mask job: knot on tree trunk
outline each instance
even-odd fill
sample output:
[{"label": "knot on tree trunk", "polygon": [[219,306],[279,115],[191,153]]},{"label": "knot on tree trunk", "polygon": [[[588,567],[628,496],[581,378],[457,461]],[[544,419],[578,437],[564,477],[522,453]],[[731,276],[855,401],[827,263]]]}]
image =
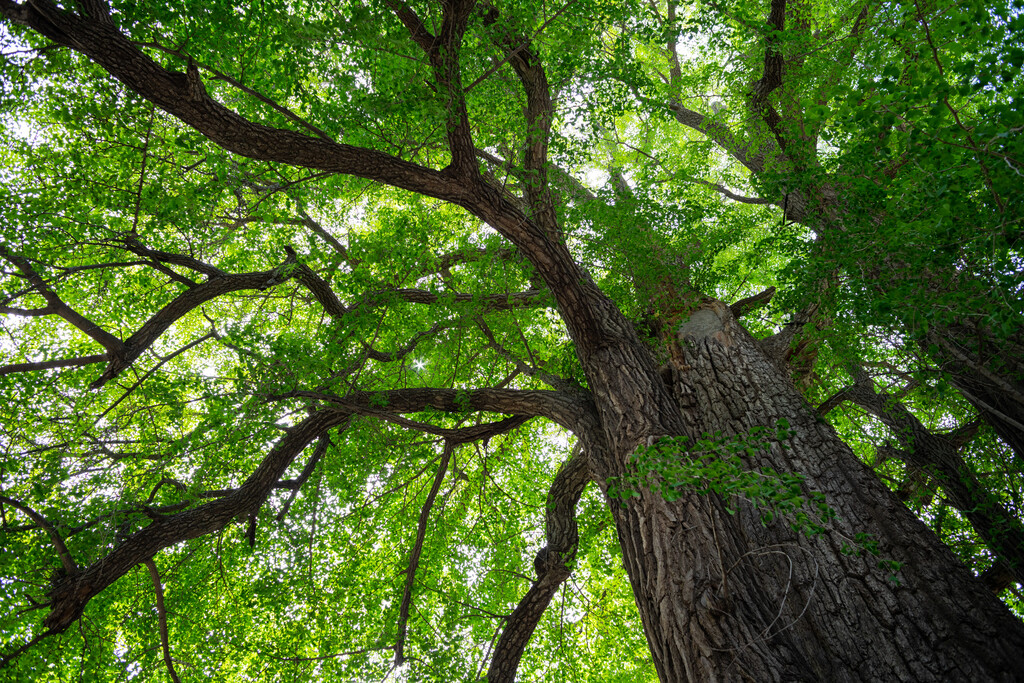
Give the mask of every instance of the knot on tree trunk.
[{"label": "knot on tree trunk", "polygon": [[80,574],[64,575],[56,581],[48,594],[50,601],[50,612],[44,620],[43,624],[51,633],[61,633],[77,620],[82,614],[92,592],[90,586],[85,582]]},{"label": "knot on tree trunk", "polygon": [[539,578],[542,577],[549,572],[555,569],[560,568],[564,569],[565,565],[561,558],[561,553],[553,550],[548,546],[544,546],[538,552],[534,560],[534,568]]}]

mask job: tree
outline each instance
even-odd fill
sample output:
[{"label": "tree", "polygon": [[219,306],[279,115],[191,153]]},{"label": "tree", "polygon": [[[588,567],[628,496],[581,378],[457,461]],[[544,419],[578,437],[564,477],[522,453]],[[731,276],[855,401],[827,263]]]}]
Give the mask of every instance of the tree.
[{"label": "tree", "polygon": [[[564,679],[683,680],[1017,680],[1024,628],[994,593],[1013,596],[1022,577],[1020,215],[1019,8],[974,5],[758,3],[537,3],[264,3],[258,6],[0,0],[6,22],[3,277],[3,559],[6,606],[3,665],[26,681],[81,676],[246,679],[404,674],[408,679]],[[981,582],[899,498],[903,497],[985,577]]]}]

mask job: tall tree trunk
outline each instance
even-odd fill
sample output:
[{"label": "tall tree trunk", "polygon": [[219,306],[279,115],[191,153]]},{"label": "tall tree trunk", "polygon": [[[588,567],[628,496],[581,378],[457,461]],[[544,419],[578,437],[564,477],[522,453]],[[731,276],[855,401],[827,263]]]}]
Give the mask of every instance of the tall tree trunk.
[{"label": "tall tree trunk", "polygon": [[[680,328],[680,345],[672,360],[673,390],[691,438],[720,431],[726,437],[787,420],[795,434],[786,445],[776,442],[746,463],[751,468],[770,467],[778,472],[803,474],[807,490],[822,492],[837,515],[823,534],[812,537],[792,531],[784,518],[762,525],[760,510],[731,500],[735,515],[718,496],[689,494],[673,502],[643,487],[637,497],[611,501],[626,566],[660,678],[664,681],[864,681],[887,680],[942,681],[1024,680],[1024,628],[897,499],[805,403],[791,383],[764,354],[723,303],[716,302],[692,315]],[[629,456],[594,458],[595,475],[607,491],[608,476],[623,475]],[[850,554],[859,534],[872,534],[879,554]],[[879,558],[902,563],[894,581],[889,569],[878,567]]]}]

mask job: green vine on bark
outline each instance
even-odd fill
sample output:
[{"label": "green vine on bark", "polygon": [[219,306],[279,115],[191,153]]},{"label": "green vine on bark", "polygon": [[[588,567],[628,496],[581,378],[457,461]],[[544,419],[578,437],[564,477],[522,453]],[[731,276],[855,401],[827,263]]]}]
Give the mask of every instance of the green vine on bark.
[{"label": "green vine on bark", "polygon": [[[735,498],[745,499],[761,511],[761,523],[766,525],[779,518],[787,517],[793,530],[811,537],[824,533],[827,525],[836,517],[836,512],[827,504],[824,493],[806,489],[804,476],[796,473],[781,473],[767,467],[751,469],[744,466],[743,457],[754,457],[774,442],[786,449],[786,442],[795,434],[785,419],[779,419],[774,428],[759,426],[737,435],[726,436],[716,433],[691,442],[687,436],[663,437],[650,445],[638,447],[632,458],[632,471],[622,477],[609,477],[608,496],[625,504],[628,498],[639,498],[642,486],[672,502],[689,493],[720,495],[726,502],[726,511],[734,515],[737,509],[728,502]],[[865,553],[877,557],[880,553],[877,540],[867,533],[859,533],[842,544],[842,553],[859,557]],[[877,566],[890,572],[890,579],[899,582],[895,574],[902,565],[897,561],[880,558]]]}]

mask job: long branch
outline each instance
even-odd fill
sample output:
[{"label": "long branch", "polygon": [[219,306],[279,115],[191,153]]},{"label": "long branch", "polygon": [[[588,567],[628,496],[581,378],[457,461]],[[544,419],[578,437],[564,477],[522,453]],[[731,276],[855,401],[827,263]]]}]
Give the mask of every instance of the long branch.
[{"label": "long branch", "polygon": [[879,418],[892,432],[905,448],[899,452],[908,463],[931,473],[943,488],[952,504],[963,513],[978,534],[992,550],[1006,562],[1019,582],[1024,583],[1024,525],[1002,505],[982,483],[951,441],[930,431],[902,404],[887,394],[876,392],[872,382],[863,370],[858,369],[855,383],[842,392],[843,396]]},{"label": "long branch", "polygon": [[395,666],[400,666],[405,662],[404,649],[409,612],[411,604],[413,586],[426,534],[427,525],[434,501],[446,474],[455,445],[446,440],[443,449],[443,453],[433,483],[421,510],[418,522],[417,534],[406,570],[406,579],[397,626],[397,635],[395,649]]},{"label": "long branch", "polygon": [[175,683],[180,683],[180,679],[174,667],[170,652],[169,634],[167,623],[167,615],[164,600],[164,593],[157,567],[153,559],[149,558],[143,562],[148,570],[154,587],[156,607],[159,625],[159,632],[164,661],[170,678]]},{"label": "long branch", "polygon": [[100,362],[104,362],[108,359],[106,354],[94,354],[73,358],[11,364],[0,366],[0,376],[14,373],[39,371],[49,369],[69,367],[77,367]]},{"label": "long branch", "polygon": [[547,497],[546,544],[538,553],[534,563],[538,579],[521,600],[509,618],[497,643],[488,673],[488,683],[513,682],[523,653],[539,621],[557,590],[570,574],[569,565],[575,557],[579,540],[575,509],[584,488],[591,479],[587,452],[578,444],[568,462],[564,464],[553,481]]},{"label": "long branch", "polygon": [[131,536],[111,552],[83,570],[74,572],[56,582],[49,593],[50,611],[43,624],[51,635],[62,632],[80,617],[89,601],[134,567],[152,557],[161,550],[186,540],[200,537],[222,528],[238,515],[246,516],[258,510],[295,457],[313,440],[333,427],[343,424],[351,413],[338,409],[323,409],[317,411],[289,430],[239,488],[216,500],[176,514],[158,518]]},{"label": "long branch", "polygon": [[299,390],[266,397],[271,400],[290,398],[306,398],[325,402],[350,412],[369,413],[385,411],[389,413],[411,413],[433,409],[455,414],[482,411],[533,417],[541,415],[576,433],[597,428],[597,416],[589,395],[583,390],[571,391],[496,389],[492,388],[468,390],[433,388],[408,388],[382,391],[360,391],[341,396],[321,391]]},{"label": "long branch", "polygon": [[558,225],[553,199],[548,185],[547,172],[548,143],[553,116],[553,105],[545,71],[539,57],[532,49],[529,41],[507,18],[499,17],[499,11],[492,7],[484,19],[484,24],[489,27],[494,43],[508,54],[508,59],[522,86],[527,102],[525,113],[526,125],[526,146],[523,159],[523,168],[527,176],[524,186],[526,196],[534,217],[544,228],[553,234],[557,233]]},{"label": "long branch", "polygon": [[427,168],[375,150],[337,143],[293,131],[260,124],[249,120],[210,97],[194,65],[183,73],[164,68],[136,47],[112,24],[61,9],[48,0],[35,0],[21,4],[8,0],[0,0],[0,11],[9,21],[29,27],[53,41],[84,54],[132,90],[197,130],[224,149],[246,157],[325,171],[342,173],[381,182],[417,193],[459,203],[466,195],[465,183],[443,172]]},{"label": "long branch", "polygon": [[101,387],[126,369],[176,321],[203,304],[221,295],[242,290],[263,290],[299,275],[290,260],[273,270],[229,275],[212,278],[191,288],[180,294],[155,314],[124,342],[123,348],[111,356],[110,362],[102,375],[92,383],[91,388],[95,389]]},{"label": "long branch", "polygon": [[[40,274],[33,269],[28,260],[9,251],[4,246],[0,244],[0,256],[17,266],[23,276],[44,299],[48,305],[45,310],[59,316],[77,328],[105,348],[108,354],[114,355],[122,352],[125,345],[121,340],[101,328],[95,323],[73,309],[48,287]],[[33,312],[36,316],[41,313]]]}]

